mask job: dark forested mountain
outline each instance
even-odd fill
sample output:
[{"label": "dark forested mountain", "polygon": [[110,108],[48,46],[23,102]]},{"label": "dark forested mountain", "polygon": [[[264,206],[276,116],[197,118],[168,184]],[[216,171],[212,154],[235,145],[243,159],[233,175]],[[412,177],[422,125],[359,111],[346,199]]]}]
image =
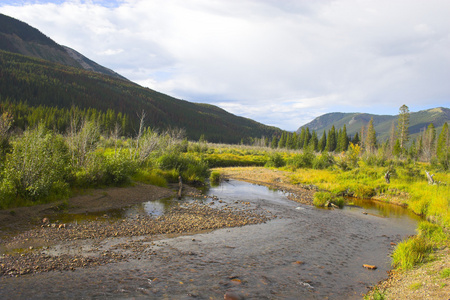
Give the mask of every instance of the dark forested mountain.
[{"label": "dark forested mountain", "polygon": [[[138,127],[139,116],[142,112],[146,113],[146,125],[163,130],[169,128],[181,128],[185,130],[189,139],[198,139],[202,134],[210,142],[236,143],[251,137],[281,135],[281,129],[270,127],[246,118],[236,116],[212,105],[194,103],[174,98],[147,88],[142,87],[99,65],[72,49],[59,45],[36,29],[22,22],[4,15],[0,14],[0,92],[1,112],[7,109],[13,110],[17,120],[16,125],[26,126],[38,117],[47,112],[67,116],[74,106],[79,110],[84,111],[83,115],[97,115],[110,120],[116,119],[127,125],[127,134],[131,134]],[[55,128],[64,128],[62,120]],[[48,123],[54,117],[46,117]],[[24,117],[24,113],[34,115]],[[38,110],[31,109],[38,106]]]},{"label": "dark forested mountain", "polygon": [[[347,132],[352,137],[356,132],[360,132],[362,126],[367,126],[367,125],[373,116],[375,130],[379,140],[387,140],[393,121],[396,126],[398,124],[397,116],[387,115],[380,115],[361,113],[329,113],[318,117],[309,123],[304,125],[297,130],[298,134],[301,130],[301,128],[306,127],[319,133],[330,130],[333,125],[337,128],[342,128],[345,123]],[[446,108],[440,107],[421,111],[410,113],[409,132],[412,136],[419,134],[421,130],[425,129],[431,122],[439,132],[445,122],[450,122],[450,109]]]},{"label": "dark forested mountain", "polygon": [[53,41],[38,30],[21,21],[2,14],[0,14],[0,49],[7,51],[47,60],[52,62],[59,63],[69,66],[81,68],[124,79],[124,77],[107,68],[104,67],[90,60],[74,50],[68,47],[62,46]]},{"label": "dark forested mountain", "polygon": [[175,128],[181,128],[185,129],[189,138],[198,139],[203,133],[208,141],[230,143],[237,143],[246,138],[279,135],[281,130],[277,128],[267,126],[252,120],[231,114],[213,105],[199,104],[177,99],[150,89],[142,87],[130,81],[98,73],[30,57],[0,50],[0,103],[25,103],[29,106],[43,106],[69,109],[73,106],[83,109],[91,108],[104,112],[110,110],[128,116],[134,129],[138,124],[138,116],[143,110],[146,114],[146,125],[160,129]]}]

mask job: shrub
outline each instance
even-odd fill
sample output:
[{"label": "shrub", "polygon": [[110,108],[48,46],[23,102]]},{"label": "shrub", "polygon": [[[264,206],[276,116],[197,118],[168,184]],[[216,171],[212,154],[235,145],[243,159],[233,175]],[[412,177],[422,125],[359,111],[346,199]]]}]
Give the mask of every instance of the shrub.
[{"label": "shrub", "polygon": [[136,163],[130,159],[128,155],[117,153],[119,154],[106,154],[101,151],[96,151],[98,152],[91,153],[86,157],[85,166],[77,170],[75,174],[75,185],[82,187],[91,187],[113,185],[118,186],[129,182],[131,175],[135,174],[136,167]]},{"label": "shrub", "polygon": [[141,182],[152,185],[163,187],[167,187],[167,180],[159,173],[153,170],[145,169],[139,169],[132,177],[133,180]]},{"label": "shrub", "polygon": [[198,181],[203,182],[205,178],[209,176],[209,168],[206,162],[200,159],[196,159],[194,156],[188,155],[183,155],[176,153],[170,153],[161,156],[157,161],[159,167],[163,170],[175,170],[186,180],[192,182],[196,182]]},{"label": "shrub", "polygon": [[326,169],[329,167],[333,166],[335,163],[333,156],[327,152],[322,152],[321,155],[317,156],[314,157],[312,164],[312,168],[315,169]]},{"label": "shrub", "polygon": [[265,165],[267,167],[272,167],[279,168],[285,166],[286,163],[280,153],[273,153],[269,156],[268,160]]},{"label": "shrub", "polygon": [[27,200],[38,201],[48,199],[52,197],[65,196],[69,195],[69,186],[67,181],[70,176],[69,160],[68,149],[62,137],[53,133],[46,131],[43,126],[38,126],[38,128],[24,132],[26,133],[14,143],[12,152],[6,156],[3,182],[1,189],[1,194],[5,197],[10,197],[15,195]]},{"label": "shrub", "polygon": [[426,257],[432,250],[432,245],[424,238],[420,236],[414,236],[405,241],[398,244],[392,256],[392,265],[397,268],[402,270],[411,269],[416,265],[425,261]]},{"label": "shrub", "polygon": [[221,177],[221,173],[217,171],[213,171],[210,176],[210,181],[211,185],[218,185],[220,182]]}]

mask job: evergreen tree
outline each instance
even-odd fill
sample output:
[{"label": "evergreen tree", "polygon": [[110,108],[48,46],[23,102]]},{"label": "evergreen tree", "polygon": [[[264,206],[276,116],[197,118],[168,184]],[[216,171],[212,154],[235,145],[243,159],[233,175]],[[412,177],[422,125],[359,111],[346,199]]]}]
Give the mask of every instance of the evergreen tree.
[{"label": "evergreen tree", "polygon": [[320,152],[324,151],[327,143],[327,139],[325,130],[324,129],[323,134],[321,138],[318,143],[318,151],[320,151]]},{"label": "evergreen tree", "polygon": [[401,150],[405,149],[407,141],[409,140],[409,134],[408,130],[409,126],[409,122],[410,114],[408,106],[404,105],[402,105],[399,110],[398,121],[397,132],[398,138],[400,142],[400,147],[403,149]]},{"label": "evergreen tree", "polygon": [[283,132],[280,139],[278,143],[278,148],[285,148],[286,146],[287,139],[286,134],[287,133]]},{"label": "evergreen tree", "polygon": [[397,141],[396,135],[395,126],[394,122],[392,122],[390,131],[389,140],[388,150],[389,157],[392,153],[393,154],[395,143],[396,145],[396,139]]},{"label": "evergreen tree", "polygon": [[447,121],[443,126],[442,130],[439,136],[437,144],[437,149],[436,154],[440,164],[446,170],[450,168],[450,134],[449,129]]},{"label": "evergreen tree", "polygon": [[269,146],[273,149],[277,148],[278,144],[278,139],[276,135],[275,134],[272,138],[271,145]]},{"label": "evergreen tree", "polygon": [[360,139],[358,133],[359,132],[356,132],[351,142],[355,145],[358,145],[360,143]]},{"label": "evergreen tree", "polygon": [[304,127],[301,130],[300,136],[298,142],[298,147],[296,148],[300,149],[303,149],[305,143],[306,131]]},{"label": "evergreen tree", "polygon": [[337,143],[336,132],[334,125],[333,125],[331,129],[329,130],[328,135],[326,147],[326,151],[328,152],[332,152],[335,151]]},{"label": "evergreen tree", "polygon": [[435,153],[436,135],[436,131],[433,123],[430,123],[426,130],[423,132],[422,137],[422,158],[426,161],[430,161],[433,156]]},{"label": "evergreen tree", "polygon": [[392,153],[395,157],[399,157],[401,155],[402,151],[401,145],[400,144],[400,140],[398,139],[396,139],[396,141],[394,145]]},{"label": "evergreen tree", "polygon": [[304,148],[308,147],[306,146],[309,145],[309,142],[311,138],[311,134],[308,126],[306,129],[304,144]]},{"label": "evergreen tree", "polygon": [[348,147],[349,141],[347,134],[346,125],[344,124],[342,131],[340,129],[338,139],[338,145],[339,151],[347,151]]},{"label": "evergreen tree", "polygon": [[365,140],[365,149],[370,153],[374,153],[376,149],[377,144],[376,137],[376,132],[374,128],[373,119],[373,117],[372,117],[368,124],[367,128],[367,132]]},{"label": "evergreen tree", "polygon": [[311,139],[309,140],[308,147],[310,149],[313,151],[318,151],[318,138],[316,133],[313,129],[311,136]]}]

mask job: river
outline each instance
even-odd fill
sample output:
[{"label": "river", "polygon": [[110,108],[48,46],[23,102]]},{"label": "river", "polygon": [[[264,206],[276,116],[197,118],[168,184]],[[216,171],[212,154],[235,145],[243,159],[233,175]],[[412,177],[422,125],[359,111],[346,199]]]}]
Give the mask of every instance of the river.
[{"label": "river", "polygon": [[[367,201],[356,201],[343,209],[319,209],[290,201],[283,192],[271,190],[265,187],[238,181],[230,181],[209,189],[208,194],[217,196],[224,203],[233,203],[237,200],[247,201],[249,205],[267,210],[278,217],[266,223],[173,237],[163,236],[151,242],[154,255],[101,266],[71,271],[42,273],[24,276],[0,278],[0,298],[5,299],[222,299],[227,292],[243,299],[360,299],[370,286],[387,277],[386,273],[390,268],[390,254],[394,244],[414,233],[419,219],[403,208]],[[143,211],[157,215],[163,213],[168,200],[164,204],[157,202],[149,203],[134,207],[129,212]],[[376,270],[363,269],[363,264],[376,265]]]}]

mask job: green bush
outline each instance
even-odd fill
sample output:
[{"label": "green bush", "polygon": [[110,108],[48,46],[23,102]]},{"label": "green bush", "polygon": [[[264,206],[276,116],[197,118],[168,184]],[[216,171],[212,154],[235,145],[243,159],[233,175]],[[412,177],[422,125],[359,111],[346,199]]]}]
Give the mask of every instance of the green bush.
[{"label": "green bush", "polygon": [[432,245],[424,238],[420,236],[414,236],[405,241],[403,241],[397,245],[395,250],[392,256],[392,266],[402,270],[411,269],[416,265],[425,261],[426,257],[432,250]]},{"label": "green bush", "polygon": [[280,153],[272,153],[269,157],[265,165],[267,167],[272,167],[279,168],[285,166],[286,163]]},{"label": "green bush", "polygon": [[108,155],[103,152],[97,151],[98,152],[91,153],[87,156],[85,166],[76,171],[75,176],[75,185],[82,187],[92,187],[113,185],[118,186],[129,182],[130,178],[135,172],[137,167],[135,162],[130,159],[129,157],[124,154]]},{"label": "green bush", "polygon": [[327,152],[322,152],[321,155],[315,156],[314,160],[313,158],[312,167],[314,169],[326,169],[334,165],[335,163],[333,156]]},{"label": "green bush", "polygon": [[32,130],[25,131],[22,137],[17,139],[13,145],[12,152],[6,156],[5,165],[3,172],[3,181],[1,187],[1,193],[3,198],[16,196],[23,199],[33,201],[42,201],[57,197],[66,197],[69,193],[69,186],[67,182],[70,177],[70,173],[68,149],[62,137],[51,132],[46,131],[42,125],[37,128]]},{"label": "green bush", "polygon": [[211,185],[218,185],[220,182],[221,177],[221,173],[217,171],[212,171],[210,177],[210,181]]},{"label": "green bush", "polygon": [[295,155],[287,161],[287,165],[292,166],[295,168],[312,168],[313,166],[313,162],[315,159],[315,155],[311,152],[307,151],[306,153],[300,154]]},{"label": "green bush", "polygon": [[163,170],[177,170],[184,180],[191,182],[203,182],[209,175],[209,168],[206,162],[200,159],[196,159],[194,156],[188,155],[183,155],[176,153],[171,153],[160,156],[157,161],[159,167]]},{"label": "green bush", "polygon": [[152,185],[163,187],[167,187],[167,181],[163,176],[162,174],[153,170],[145,169],[139,169],[133,174],[132,179],[135,181],[141,182]]}]

